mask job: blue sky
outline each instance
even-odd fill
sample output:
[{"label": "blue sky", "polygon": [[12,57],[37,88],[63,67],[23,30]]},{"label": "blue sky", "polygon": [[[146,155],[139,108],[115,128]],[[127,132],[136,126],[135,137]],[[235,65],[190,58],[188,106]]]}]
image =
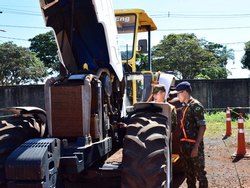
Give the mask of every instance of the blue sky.
[{"label": "blue sky", "polygon": [[[163,38],[163,35],[167,35],[171,33],[193,33],[199,38],[203,38],[211,42],[224,44],[235,51],[235,63],[229,62],[228,67],[233,73],[232,78],[245,78],[250,76],[249,71],[240,69],[241,66],[240,61],[244,53],[244,42],[250,41],[250,1],[248,0],[192,0],[113,0],[113,4],[114,8],[137,8],[144,9],[154,20],[159,30],[152,33],[152,44],[155,45]],[[8,41],[12,41],[17,44],[25,47],[29,47],[29,42],[26,40],[49,30],[44,27],[44,22],[40,11],[39,0],[0,0],[0,9],[3,13],[0,16],[0,43]],[[5,30],[7,32],[2,32],[1,30]]]}]

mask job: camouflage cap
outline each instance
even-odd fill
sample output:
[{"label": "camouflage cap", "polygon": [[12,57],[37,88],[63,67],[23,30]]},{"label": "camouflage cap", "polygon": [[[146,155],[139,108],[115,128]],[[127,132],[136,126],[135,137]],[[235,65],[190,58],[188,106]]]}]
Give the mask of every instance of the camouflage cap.
[{"label": "camouflage cap", "polygon": [[165,87],[165,86],[161,84],[156,84],[158,85],[154,85],[153,88],[153,94],[156,94],[160,91],[166,92]]}]

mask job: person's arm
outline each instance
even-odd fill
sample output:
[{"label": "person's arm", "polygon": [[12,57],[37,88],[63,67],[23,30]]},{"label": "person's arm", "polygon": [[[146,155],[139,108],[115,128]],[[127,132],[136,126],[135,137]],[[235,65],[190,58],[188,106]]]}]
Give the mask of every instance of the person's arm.
[{"label": "person's arm", "polygon": [[172,133],[176,128],[177,126],[177,113],[175,108],[173,108],[171,112],[171,129]]},{"label": "person's arm", "polygon": [[194,117],[197,123],[197,125],[199,128],[197,135],[196,142],[193,149],[192,148],[191,157],[195,157],[198,156],[198,151],[201,141],[202,143],[203,138],[206,128],[206,124],[205,120],[203,107],[200,103],[196,103],[195,105],[194,103],[193,109]]},{"label": "person's arm", "polygon": [[206,129],[206,126],[200,126],[197,137],[196,142],[193,149],[192,148],[191,157],[195,157],[198,156],[198,149],[200,144],[203,139],[204,134]]}]

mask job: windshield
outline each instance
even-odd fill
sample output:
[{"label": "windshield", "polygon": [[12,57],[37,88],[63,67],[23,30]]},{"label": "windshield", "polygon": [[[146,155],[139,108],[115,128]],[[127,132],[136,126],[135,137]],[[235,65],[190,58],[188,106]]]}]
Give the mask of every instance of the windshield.
[{"label": "windshield", "polygon": [[[136,92],[136,97],[135,95],[136,101],[134,102],[147,102],[150,97],[152,88],[151,84],[153,79],[151,73],[145,73],[139,74],[135,73],[137,74],[129,74],[125,75],[126,83],[127,88],[126,86],[125,94],[123,98],[124,101],[123,106],[124,104],[123,108],[125,108],[127,112],[133,110],[133,99],[134,89]],[[135,83],[135,87],[133,87],[133,82]]]},{"label": "windshield", "polygon": [[124,15],[116,15],[116,21],[118,33],[118,42],[120,53],[121,51],[122,60],[128,60],[132,58],[133,56],[133,47],[135,35],[136,21],[136,15],[134,14],[128,14]]}]

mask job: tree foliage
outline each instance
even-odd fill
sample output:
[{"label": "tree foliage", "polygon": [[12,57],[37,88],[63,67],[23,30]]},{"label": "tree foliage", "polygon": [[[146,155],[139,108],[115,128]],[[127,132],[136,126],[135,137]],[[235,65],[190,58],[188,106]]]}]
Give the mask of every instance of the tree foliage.
[{"label": "tree foliage", "polygon": [[228,73],[226,69],[227,60],[234,58],[232,50],[228,50],[225,46],[218,44],[212,43],[205,40],[200,40],[193,34],[171,34],[166,37],[165,35],[158,45],[154,46],[152,51],[153,61],[153,71],[173,71],[177,77],[184,79],[205,78],[211,79],[216,78],[226,78]]},{"label": "tree foliage", "polygon": [[49,32],[41,34],[40,34],[29,40],[31,42],[30,49],[33,53],[34,51],[40,59],[44,64],[49,74],[53,74],[53,71],[59,71],[59,63],[58,52],[57,54],[58,49],[56,44],[54,36],[53,31],[49,31]]},{"label": "tree foliage", "polygon": [[0,44],[0,85],[3,86],[25,84],[32,81],[36,83],[39,81],[42,81],[44,76],[46,76],[46,72],[43,63],[36,57],[34,53],[30,52],[29,49],[23,47],[19,47],[11,42],[7,42],[7,43]]},{"label": "tree foliage", "polygon": [[148,56],[142,53],[138,53],[136,56],[136,70],[141,71],[145,71],[149,70]]},{"label": "tree foliage", "polygon": [[249,41],[245,43],[245,49],[244,47],[245,52],[243,56],[241,62],[242,64],[242,68],[246,68],[246,69],[250,70],[250,41]]}]

